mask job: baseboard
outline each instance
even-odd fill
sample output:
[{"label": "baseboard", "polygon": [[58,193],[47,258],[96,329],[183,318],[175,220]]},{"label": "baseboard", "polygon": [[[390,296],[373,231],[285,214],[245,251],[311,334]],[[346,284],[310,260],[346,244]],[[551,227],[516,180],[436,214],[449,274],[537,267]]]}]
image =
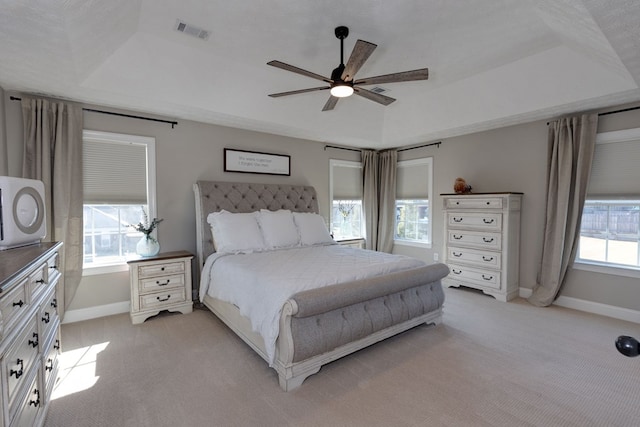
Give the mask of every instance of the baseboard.
[{"label": "baseboard", "polygon": [[[553,303],[554,305],[605,316],[640,324],[640,311],[605,304],[574,298],[573,297],[559,296]],[[524,288],[519,288],[519,296],[525,299],[532,295],[532,289]]]},{"label": "baseboard", "polygon": [[128,301],[121,302],[86,308],[66,311],[62,323],[64,324],[77,322],[112,315],[130,312],[130,302]]}]

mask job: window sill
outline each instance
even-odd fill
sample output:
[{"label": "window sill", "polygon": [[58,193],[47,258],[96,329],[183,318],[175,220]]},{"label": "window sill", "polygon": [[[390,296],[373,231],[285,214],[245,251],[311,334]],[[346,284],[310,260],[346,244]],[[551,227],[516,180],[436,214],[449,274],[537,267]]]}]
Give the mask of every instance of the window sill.
[{"label": "window sill", "polygon": [[431,242],[422,242],[403,240],[397,240],[397,239],[393,241],[395,245],[414,247],[430,249],[432,248],[432,246]]},{"label": "window sill", "polygon": [[608,265],[599,264],[593,263],[589,263],[581,261],[575,261],[573,267],[574,269],[618,276],[634,278],[640,278],[640,270],[632,267],[616,267]]},{"label": "window sill", "polygon": [[99,265],[89,266],[83,267],[82,276],[89,276],[107,274],[128,271],[128,266],[125,261],[121,263],[105,265]]}]

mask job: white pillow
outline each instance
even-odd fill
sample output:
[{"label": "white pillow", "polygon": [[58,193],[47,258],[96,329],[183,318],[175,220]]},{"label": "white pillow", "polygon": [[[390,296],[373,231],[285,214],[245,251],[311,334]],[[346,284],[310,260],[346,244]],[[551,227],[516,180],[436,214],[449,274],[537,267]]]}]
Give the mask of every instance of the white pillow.
[{"label": "white pillow", "polygon": [[286,210],[270,211],[263,208],[257,217],[265,244],[268,249],[285,248],[297,246],[299,243],[299,236],[297,228],[290,210]]},{"label": "white pillow", "polygon": [[335,243],[328,230],[323,217],[314,213],[304,213],[294,212],[293,215],[296,225],[300,234],[300,244],[304,246],[320,244]]},{"label": "white pillow", "polygon": [[249,213],[231,213],[222,209],[222,211],[209,214],[206,221],[210,224],[216,251],[220,253],[250,253],[256,251],[260,251],[265,249],[265,244],[257,220],[257,212]]}]

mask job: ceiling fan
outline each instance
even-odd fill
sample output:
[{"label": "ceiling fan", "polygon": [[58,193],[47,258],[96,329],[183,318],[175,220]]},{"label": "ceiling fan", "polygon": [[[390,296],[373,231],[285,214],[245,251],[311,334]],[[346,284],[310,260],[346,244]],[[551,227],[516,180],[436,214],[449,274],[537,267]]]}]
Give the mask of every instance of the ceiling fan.
[{"label": "ceiling fan", "polygon": [[368,85],[423,80],[428,79],[428,68],[426,68],[371,77],[354,80],[354,76],[376,48],[376,44],[361,40],[357,41],[346,65],[344,63],[344,39],[349,35],[349,29],[344,26],[335,27],[335,35],[340,41],[340,65],[332,71],[330,78],[275,60],[269,62],[266,64],[319,80],[323,81],[329,85],[324,86],[284,92],[268,95],[272,97],[279,97],[316,91],[330,90],[331,95],[321,111],[333,110],[340,98],[347,97],[354,93],[365,98],[386,106],[392,103],[395,99],[363,88],[360,86]]}]

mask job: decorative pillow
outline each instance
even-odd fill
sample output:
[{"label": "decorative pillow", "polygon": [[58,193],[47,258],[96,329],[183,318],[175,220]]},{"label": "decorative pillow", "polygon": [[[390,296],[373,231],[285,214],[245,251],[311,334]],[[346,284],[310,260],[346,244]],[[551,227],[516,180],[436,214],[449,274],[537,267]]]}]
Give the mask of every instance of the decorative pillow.
[{"label": "decorative pillow", "polygon": [[293,215],[296,225],[300,234],[300,244],[304,246],[320,244],[335,243],[328,230],[323,217],[318,214],[312,213],[302,213],[294,212]]},{"label": "decorative pillow", "polygon": [[257,217],[265,244],[268,249],[283,248],[298,246],[299,242],[299,236],[297,228],[294,222],[292,212],[289,210],[270,211],[262,208]]},{"label": "decorative pillow", "polygon": [[216,251],[220,253],[250,253],[256,251],[260,251],[265,249],[265,244],[257,220],[257,212],[249,213],[231,213],[222,209],[222,211],[209,214],[206,221],[210,224]]}]

